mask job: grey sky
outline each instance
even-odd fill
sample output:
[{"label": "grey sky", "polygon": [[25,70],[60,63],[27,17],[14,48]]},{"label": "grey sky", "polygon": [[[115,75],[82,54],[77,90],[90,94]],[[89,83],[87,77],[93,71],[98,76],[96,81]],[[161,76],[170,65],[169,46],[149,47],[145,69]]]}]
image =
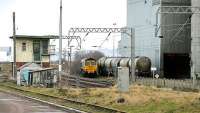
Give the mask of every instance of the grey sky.
[{"label": "grey sky", "polygon": [[[16,13],[16,18],[17,34],[36,35],[47,35],[51,34],[58,35],[59,9],[59,4],[60,0],[0,0],[0,46],[12,45],[12,44],[8,37],[12,35],[12,12],[15,11]],[[117,23],[116,27],[122,27],[126,25],[126,0],[63,0],[63,34],[66,35],[70,27],[112,27],[113,23]],[[88,43],[85,43],[86,46],[91,46],[95,44],[92,41],[96,35],[88,35]],[[96,45],[99,45],[101,40],[102,40],[106,37],[106,33],[101,39],[95,39]],[[104,46],[113,47],[109,45],[111,45],[112,41],[108,41]]]}]

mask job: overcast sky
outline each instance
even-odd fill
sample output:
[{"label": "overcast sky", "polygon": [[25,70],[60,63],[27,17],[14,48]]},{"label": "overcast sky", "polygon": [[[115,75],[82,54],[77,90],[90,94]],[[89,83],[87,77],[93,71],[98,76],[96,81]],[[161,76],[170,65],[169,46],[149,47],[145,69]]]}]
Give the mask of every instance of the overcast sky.
[{"label": "overcast sky", "polygon": [[[16,13],[16,25],[17,29],[16,34],[19,35],[58,35],[59,11],[59,6],[60,0],[0,0],[0,46],[5,46],[12,45],[11,41],[8,37],[12,35],[12,12],[15,11]],[[126,25],[126,0],[63,0],[63,34],[66,35],[70,27],[113,27],[113,23],[116,23],[115,27],[122,27]],[[104,40],[107,34],[97,36],[97,35],[92,34],[87,36],[89,37],[84,44],[84,45],[88,47],[90,46],[99,45],[103,39]],[[112,47],[112,41],[107,41],[103,47]],[[111,38],[119,36],[119,34],[111,35]],[[102,38],[95,39],[100,36]],[[117,42],[115,39],[115,43]],[[80,35],[83,36],[85,35]]]}]

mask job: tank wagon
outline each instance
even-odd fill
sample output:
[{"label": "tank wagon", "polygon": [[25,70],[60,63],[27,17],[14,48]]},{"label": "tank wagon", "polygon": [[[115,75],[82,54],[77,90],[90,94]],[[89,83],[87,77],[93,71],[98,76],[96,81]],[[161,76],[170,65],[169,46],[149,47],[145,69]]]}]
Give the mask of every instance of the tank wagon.
[{"label": "tank wagon", "polygon": [[[127,57],[121,57],[123,58],[115,57],[117,58],[109,57],[103,57],[99,59],[97,63],[97,69],[98,75],[105,76],[107,75],[111,76],[115,76],[117,71],[117,67],[129,67],[130,69],[131,65],[131,58]],[[133,64],[135,67],[136,71],[135,71],[137,76],[150,77],[151,75],[151,61],[148,57],[142,56],[140,57],[135,57],[134,60]]]}]

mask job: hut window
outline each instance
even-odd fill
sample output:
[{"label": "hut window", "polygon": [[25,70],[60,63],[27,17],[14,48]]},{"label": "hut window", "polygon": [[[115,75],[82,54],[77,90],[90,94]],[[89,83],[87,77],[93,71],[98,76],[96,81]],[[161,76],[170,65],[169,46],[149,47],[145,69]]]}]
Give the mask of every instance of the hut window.
[{"label": "hut window", "polygon": [[26,43],[24,41],[22,44],[22,51],[26,51]]},{"label": "hut window", "polygon": [[48,54],[48,40],[43,40],[42,43],[42,51],[43,49],[42,53],[44,54]]}]

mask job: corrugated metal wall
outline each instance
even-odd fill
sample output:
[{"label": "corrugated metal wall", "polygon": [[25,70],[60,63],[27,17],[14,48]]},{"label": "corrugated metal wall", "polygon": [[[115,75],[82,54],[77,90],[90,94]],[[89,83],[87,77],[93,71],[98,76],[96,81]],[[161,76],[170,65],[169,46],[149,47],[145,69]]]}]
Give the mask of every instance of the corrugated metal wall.
[{"label": "corrugated metal wall", "polygon": [[[164,67],[163,63],[164,59],[164,54],[167,53],[183,53],[190,54],[191,48],[191,23],[190,25],[191,21],[190,18],[191,14],[161,14],[161,21],[160,25],[162,26],[161,29],[161,34],[163,37],[161,40],[161,69],[162,71]],[[191,5],[191,1],[189,0],[162,0],[162,6],[189,6]],[[183,27],[183,24],[187,24],[185,25]]]}]

